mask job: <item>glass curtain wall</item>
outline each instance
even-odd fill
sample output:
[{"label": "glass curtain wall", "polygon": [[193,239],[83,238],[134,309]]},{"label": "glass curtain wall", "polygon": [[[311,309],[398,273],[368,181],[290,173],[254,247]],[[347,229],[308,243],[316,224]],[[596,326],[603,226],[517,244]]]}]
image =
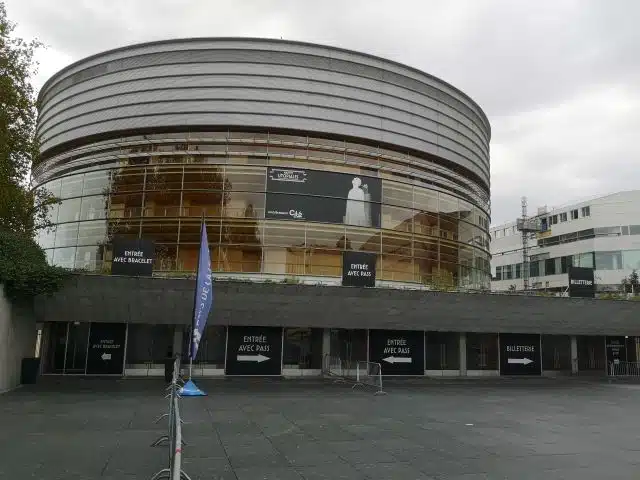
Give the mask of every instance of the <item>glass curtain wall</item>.
[{"label": "glass curtain wall", "polygon": [[[44,247],[51,262],[64,267],[109,272],[111,257],[111,242],[114,236],[152,238],[156,244],[154,271],[195,271],[202,214],[206,217],[214,271],[221,272],[319,276],[340,276],[342,252],[347,249],[378,253],[377,276],[379,280],[421,283],[443,288],[456,287],[485,288],[489,282],[488,217],[484,210],[470,201],[429,186],[426,181],[387,171],[382,156],[372,147],[341,142],[280,135],[228,133],[221,139],[211,133],[192,134],[187,143],[152,143],[119,149],[121,159],[116,167],[110,164],[81,173],[61,170],[60,176],[41,185],[63,201],[50,212],[50,220],[58,226],[39,235],[38,242]],[[330,171],[354,176],[379,178],[382,186],[380,200],[380,228],[265,218],[267,166],[312,171]],[[332,199],[316,195],[312,200],[320,205]],[[455,184],[443,177],[441,182]]]}]

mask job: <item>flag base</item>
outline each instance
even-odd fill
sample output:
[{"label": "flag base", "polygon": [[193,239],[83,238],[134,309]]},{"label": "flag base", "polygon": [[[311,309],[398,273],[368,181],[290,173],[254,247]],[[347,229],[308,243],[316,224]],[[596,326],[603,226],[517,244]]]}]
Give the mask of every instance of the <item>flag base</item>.
[{"label": "flag base", "polygon": [[206,394],[198,388],[192,380],[188,380],[180,390],[180,396],[206,396]]}]

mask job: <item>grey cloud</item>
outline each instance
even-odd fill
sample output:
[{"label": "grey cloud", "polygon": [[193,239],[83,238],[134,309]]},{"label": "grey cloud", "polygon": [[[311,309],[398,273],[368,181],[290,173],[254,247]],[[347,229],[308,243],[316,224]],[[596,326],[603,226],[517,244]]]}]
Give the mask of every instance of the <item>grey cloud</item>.
[{"label": "grey cloud", "polygon": [[7,0],[9,16],[20,23],[28,33],[36,34],[56,51],[74,60],[103,50],[135,42],[167,38],[198,36],[262,36],[316,42],[364,51],[403,62],[443,78],[469,94],[485,109],[493,125],[493,223],[509,220],[519,215],[520,195],[529,195],[532,204],[560,204],[596,193],[607,193],[640,185],[640,176],[634,167],[640,153],[635,140],[640,120],[633,110],[612,110],[605,93],[615,90],[612,102],[638,104],[640,32],[636,24],[640,14],[640,3],[636,0],[557,0],[537,3],[530,0],[458,0],[454,2],[349,0],[315,2],[299,0],[218,0],[214,1],[154,0]]}]

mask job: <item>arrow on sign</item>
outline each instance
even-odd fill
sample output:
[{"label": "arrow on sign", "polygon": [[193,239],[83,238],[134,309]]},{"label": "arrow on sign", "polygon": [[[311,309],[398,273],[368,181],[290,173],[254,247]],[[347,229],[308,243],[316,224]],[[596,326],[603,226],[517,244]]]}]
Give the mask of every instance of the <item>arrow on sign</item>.
[{"label": "arrow on sign", "polygon": [[107,360],[111,360],[111,354],[109,353],[104,353],[101,355],[101,359],[104,361]]},{"label": "arrow on sign", "polygon": [[527,358],[517,359],[509,358],[508,361],[509,364],[518,364],[527,365],[534,362],[533,361]]},{"label": "arrow on sign", "polygon": [[266,361],[270,359],[270,357],[267,357],[261,354],[257,355],[237,355],[237,361],[251,361],[259,363]]},{"label": "arrow on sign", "polygon": [[384,361],[392,364],[395,363],[412,363],[412,358],[410,357],[395,357],[392,356],[381,359]]}]

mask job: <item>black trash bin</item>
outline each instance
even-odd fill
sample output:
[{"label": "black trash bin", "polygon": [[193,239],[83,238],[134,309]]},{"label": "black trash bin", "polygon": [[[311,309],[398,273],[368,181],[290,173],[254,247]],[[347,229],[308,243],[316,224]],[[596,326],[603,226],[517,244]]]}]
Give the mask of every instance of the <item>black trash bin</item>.
[{"label": "black trash bin", "polygon": [[23,358],[21,366],[21,384],[35,384],[37,381],[38,373],[39,375],[40,358]]}]

